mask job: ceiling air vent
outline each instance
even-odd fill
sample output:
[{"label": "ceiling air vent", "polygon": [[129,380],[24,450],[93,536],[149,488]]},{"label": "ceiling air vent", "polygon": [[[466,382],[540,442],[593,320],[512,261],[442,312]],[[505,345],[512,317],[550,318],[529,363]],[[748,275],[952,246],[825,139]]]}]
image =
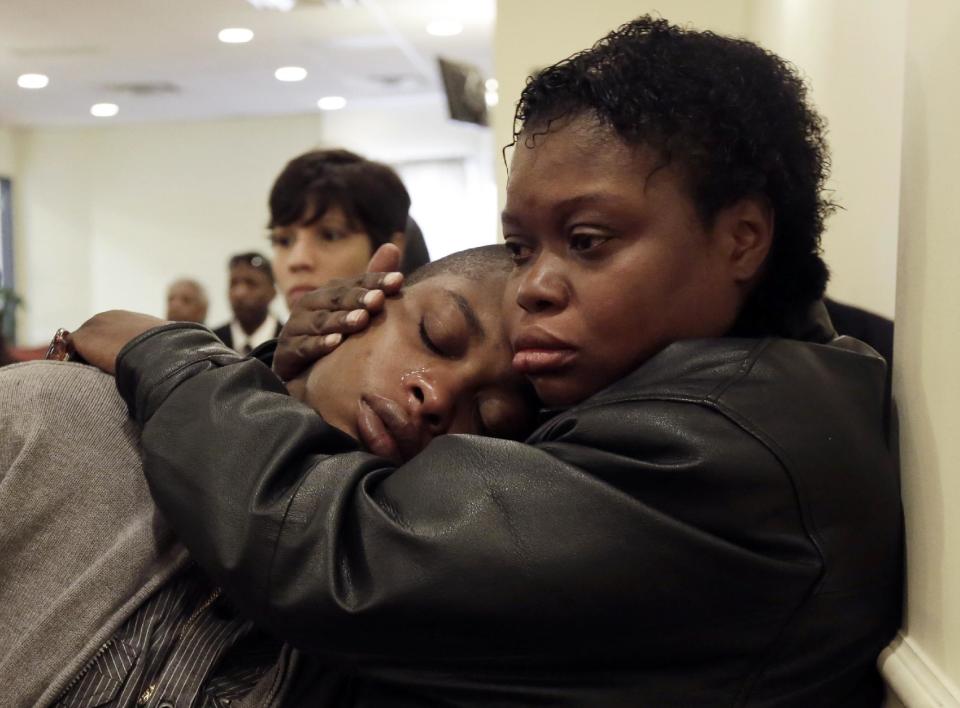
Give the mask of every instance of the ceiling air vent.
[{"label": "ceiling air vent", "polygon": [[370,83],[385,89],[406,90],[413,90],[421,88],[426,84],[423,78],[414,74],[404,73],[398,73],[396,74],[378,74],[368,75],[364,78]]},{"label": "ceiling air vent", "polygon": [[138,96],[150,96],[176,94],[181,92],[181,88],[177,85],[173,83],[165,81],[144,81],[140,82],[125,82],[105,85],[104,88],[111,92],[121,93]]},{"label": "ceiling air vent", "polygon": [[63,57],[71,57],[88,56],[97,54],[101,51],[99,47],[91,45],[75,45],[71,46],[52,46],[48,47],[36,46],[13,47],[12,52],[15,56],[34,59],[51,59]]}]

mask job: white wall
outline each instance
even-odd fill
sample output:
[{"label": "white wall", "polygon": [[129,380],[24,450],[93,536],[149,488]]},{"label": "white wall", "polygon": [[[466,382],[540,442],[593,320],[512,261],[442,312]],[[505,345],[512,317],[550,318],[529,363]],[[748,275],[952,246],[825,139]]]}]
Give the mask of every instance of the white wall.
[{"label": "white wall", "polygon": [[[25,304],[18,314],[18,344],[40,344],[60,326],[75,328],[92,308],[91,254],[92,240],[91,224],[93,211],[92,197],[94,176],[89,173],[95,145],[92,133],[87,139],[70,133],[51,131],[41,134],[22,133],[18,138],[19,170],[13,186],[14,204],[14,256],[17,289]],[[30,192],[36,192],[36,201],[25,199]]]},{"label": "white wall", "polygon": [[495,190],[493,137],[491,129],[448,119],[445,100],[438,97],[397,101],[388,106],[382,104],[357,106],[325,116],[323,134],[328,145],[339,145],[392,165],[401,173],[412,199],[411,213],[421,227],[433,259],[466,248],[495,242],[499,223]]},{"label": "white wall", "polygon": [[20,344],[41,344],[59,326],[75,327],[93,312],[118,307],[163,315],[166,284],[179,275],[194,276],[206,285],[211,294],[210,324],[228,319],[226,261],[230,254],[244,250],[266,250],[267,196],[271,182],[287,159],[320,143],[322,138],[320,117],[311,116],[157,125],[132,125],[91,129],[22,130],[17,135],[18,172],[15,186],[16,252],[18,287],[27,302],[21,317]]},{"label": "white wall", "polygon": [[[19,344],[42,344],[58,326],[75,327],[93,312],[118,307],[163,315],[166,284],[179,275],[195,277],[207,287],[212,301],[207,323],[215,325],[228,320],[226,258],[242,250],[268,251],[265,227],[268,219],[267,196],[272,182],[287,159],[318,146],[341,146],[412,171],[421,176],[411,187],[414,216],[421,222],[433,256],[496,239],[496,215],[490,130],[449,122],[442,99],[401,102],[390,106],[353,106],[341,112],[290,117],[65,129],[27,129],[0,132],[0,167],[16,164],[15,198],[17,285],[28,306],[20,313]],[[456,191],[445,190],[422,169],[433,161],[453,166],[460,182]],[[273,309],[283,316],[286,310],[278,297]]]},{"label": "white wall", "polygon": [[828,187],[842,208],[829,219],[823,241],[825,257],[833,272],[828,292],[839,300],[856,304],[892,318],[894,314],[902,120],[906,0],[753,0],[750,9],[750,27],[748,36],[798,66],[809,82],[812,100],[827,123],[833,170]]},{"label": "white wall", "polygon": [[910,0],[906,39],[906,77],[898,281],[897,286],[894,391],[900,406],[902,482],[907,532],[907,604],[903,639],[885,659],[882,669],[906,706],[960,706],[960,513],[960,409],[957,402],[960,391],[957,358],[960,344],[960,240],[957,236],[960,219],[960,192],[955,172],[960,155],[960,85],[957,81],[960,53],[956,35],[960,27],[960,5],[952,0]]}]

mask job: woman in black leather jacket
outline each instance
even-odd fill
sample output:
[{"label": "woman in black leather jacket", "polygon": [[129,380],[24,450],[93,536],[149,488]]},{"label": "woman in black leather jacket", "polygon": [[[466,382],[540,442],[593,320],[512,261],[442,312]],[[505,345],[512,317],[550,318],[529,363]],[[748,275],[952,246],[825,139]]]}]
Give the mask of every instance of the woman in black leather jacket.
[{"label": "woman in black leather jacket", "polygon": [[881,693],[873,662],[897,627],[900,585],[900,511],[895,464],[883,432],[883,360],[857,340],[836,337],[819,301],[826,278],[818,242],[829,204],[820,196],[826,172],[821,122],[806,104],[803,84],[783,61],[747,42],[686,30],[645,16],[610,34],[595,47],[536,74],[521,95],[503,233],[516,263],[503,312],[517,368],[528,376],[551,411],[524,444],[475,436],[442,436],[400,467],[360,449],[343,450],[343,437],[323,422],[297,426],[296,402],[276,405],[269,425],[252,426],[242,407],[281,385],[265,368],[224,366],[195,352],[211,344],[205,332],[175,327],[147,332],[126,346],[117,359],[118,385],[143,429],[147,476],[156,500],[195,557],[251,616],[316,659],[315,674],[304,676],[303,704],[358,706],[730,706],[878,706]]}]

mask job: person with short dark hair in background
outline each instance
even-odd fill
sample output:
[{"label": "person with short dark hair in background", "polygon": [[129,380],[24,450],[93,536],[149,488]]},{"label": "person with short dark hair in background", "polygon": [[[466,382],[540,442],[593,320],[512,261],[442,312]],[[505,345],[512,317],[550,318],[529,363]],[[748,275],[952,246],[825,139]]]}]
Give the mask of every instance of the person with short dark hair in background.
[{"label": "person with short dark hair in background", "polygon": [[230,322],[214,330],[215,334],[228,346],[243,354],[247,354],[261,344],[278,336],[283,325],[269,312],[269,306],[276,293],[270,261],[256,251],[234,255],[229,262],[230,277],[229,298],[234,317]]},{"label": "person with short dark hair in background", "polygon": [[401,271],[408,274],[430,259],[419,228],[409,217],[410,197],[396,172],[387,165],[366,159],[346,149],[312,150],[291,160],[276,179],[269,200],[271,218],[268,225],[274,256],[274,271],[278,285],[289,307],[303,295],[334,278],[349,277],[363,271],[374,251],[384,243],[395,243],[403,253]]},{"label": "person with short dark hair in background", "polygon": [[208,298],[205,290],[199,282],[190,278],[180,278],[171,283],[167,292],[167,302],[166,319],[172,321],[184,321],[205,324],[208,307]]}]

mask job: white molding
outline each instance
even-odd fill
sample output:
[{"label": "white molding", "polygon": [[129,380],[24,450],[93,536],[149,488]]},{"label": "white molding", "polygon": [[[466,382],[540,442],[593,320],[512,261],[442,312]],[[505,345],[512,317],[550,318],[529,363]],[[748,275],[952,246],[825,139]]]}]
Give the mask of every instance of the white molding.
[{"label": "white molding", "polygon": [[960,693],[916,644],[908,637],[900,633],[880,655],[878,659],[878,666],[890,693],[896,696],[905,708],[960,708]]}]

